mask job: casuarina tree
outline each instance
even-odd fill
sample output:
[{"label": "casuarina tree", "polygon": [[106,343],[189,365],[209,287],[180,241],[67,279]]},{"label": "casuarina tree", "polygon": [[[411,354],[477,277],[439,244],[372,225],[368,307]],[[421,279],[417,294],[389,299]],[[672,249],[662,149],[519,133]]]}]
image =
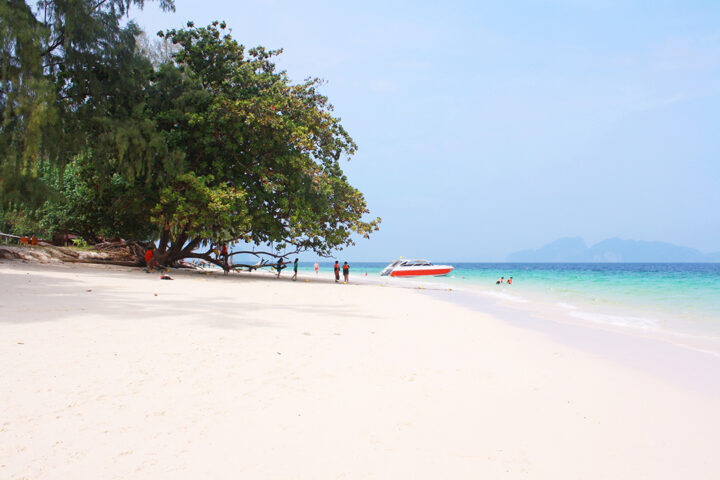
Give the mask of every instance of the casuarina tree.
[{"label": "casuarina tree", "polygon": [[[150,62],[135,53],[135,38],[139,31],[134,24],[122,25],[121,20],[132,5],[142,7],[145,0],[39,0],[33,3],[22,0],[3,0],[0,4],[0,205],[37,205],[47,198],[48,187],[40,178],[45,163],[61,167],[80,154],[92,152],[92,156],[85,156],[99,164],[112,159],[125,174],[131,176],[145,173],[153,162],[165,154],[163,141],[155,136],[151,125],[142,115],[145,86],[152,71]],[[161,9],[173,9],[174,0],[159,0]]]}]

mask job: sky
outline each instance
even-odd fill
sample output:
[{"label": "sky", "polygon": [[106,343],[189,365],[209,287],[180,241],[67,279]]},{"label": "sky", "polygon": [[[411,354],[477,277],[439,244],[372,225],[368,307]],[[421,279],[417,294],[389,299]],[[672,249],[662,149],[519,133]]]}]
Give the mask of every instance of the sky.
[{"label": "sky", "polygon": [[720,250],[720,3],[716,0],[653,1],[613,0],[404,1],[176,0],[176,13],[163,13],[152,1],[129,16],[149,33],[184,26],[189,19],[199,26],[224,19],[240,44],[285,50],[276,63],[297,83],[310,76],[325,79],[322,89],[360,150],[343,167],[351,183],[364,193],[372,215],[383,218],[380,231],[337,254],[342,261],[388,261],[401,256],[447,261],[502,261],[513,251],[536,248],[564,236],[582,237],[591,245],[609,237],[674,243],[708,252]]}]

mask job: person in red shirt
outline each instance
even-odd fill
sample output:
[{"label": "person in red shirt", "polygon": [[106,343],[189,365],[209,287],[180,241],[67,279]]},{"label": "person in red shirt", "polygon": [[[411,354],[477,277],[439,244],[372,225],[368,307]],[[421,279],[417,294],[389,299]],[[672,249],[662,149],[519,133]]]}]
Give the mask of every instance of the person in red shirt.
[{"label": "person in red shirt", "polygon": [[335,282],[338,283],[339,281],[340,267],[338,261],[336,261],[334,265]]},{"label": "person in red shirt", "polygon": [[145,260],[148,274],[151,271],[154,263],[153,256],[154,258],[154,249],[147,249],[146,253],[145,254]]},{"label": "person in red shirt", "polygon": [[512,284],[512,278],[514,277],[509,277],[508,281],[507,279],[507,284],[510,284],[508,285]]}]

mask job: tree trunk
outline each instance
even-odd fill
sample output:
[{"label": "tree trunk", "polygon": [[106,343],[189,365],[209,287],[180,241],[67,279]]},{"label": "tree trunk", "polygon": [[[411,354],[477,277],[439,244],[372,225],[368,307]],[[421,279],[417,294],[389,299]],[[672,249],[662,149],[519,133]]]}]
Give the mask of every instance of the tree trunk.
[{"label": "tree trunk", "polygon": [[158,257],[156,260],[160,265],[169,266],[173,263],[183,258],[179,254],[188,238],[186,233],[183,232],[179,237],[172,242],[169,249],[164,253],[158,253]]}]

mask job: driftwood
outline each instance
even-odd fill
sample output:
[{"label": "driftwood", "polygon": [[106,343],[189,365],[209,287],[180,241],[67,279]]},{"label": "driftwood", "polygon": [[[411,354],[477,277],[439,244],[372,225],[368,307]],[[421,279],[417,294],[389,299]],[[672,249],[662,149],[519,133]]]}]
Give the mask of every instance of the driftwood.
[{"label": "driftwood", "polygon": [[[141,246],[124,242],[118,242],[110,244],[100,244],[91,250],[82,250],[63,247],[58,247],[47,244],[35,246],[6,246],[0,245],[0,258],[22,260],[43,263],[81,263],[106,264],[135,267],[144,265],[144,250]],[[143,254],[138,255],[141,250]]]},{"label": "driftwood", "polygon": [[43,263],[78,262],[104,262],[108,259],[100,253],[89,251],[79,251],[61,247],[47,246],[49,245],[27,246],[0,246],[0,258],[22,260]]},{"label": "driftwood", "polygon": [[109,242],[99,243],[94,246],[95,250],[106,255],[109,261],[119,265],[136,266],[140,266],[144,265],[144,255],[147,248],[135,242],[121,241],[117,242]]}]

